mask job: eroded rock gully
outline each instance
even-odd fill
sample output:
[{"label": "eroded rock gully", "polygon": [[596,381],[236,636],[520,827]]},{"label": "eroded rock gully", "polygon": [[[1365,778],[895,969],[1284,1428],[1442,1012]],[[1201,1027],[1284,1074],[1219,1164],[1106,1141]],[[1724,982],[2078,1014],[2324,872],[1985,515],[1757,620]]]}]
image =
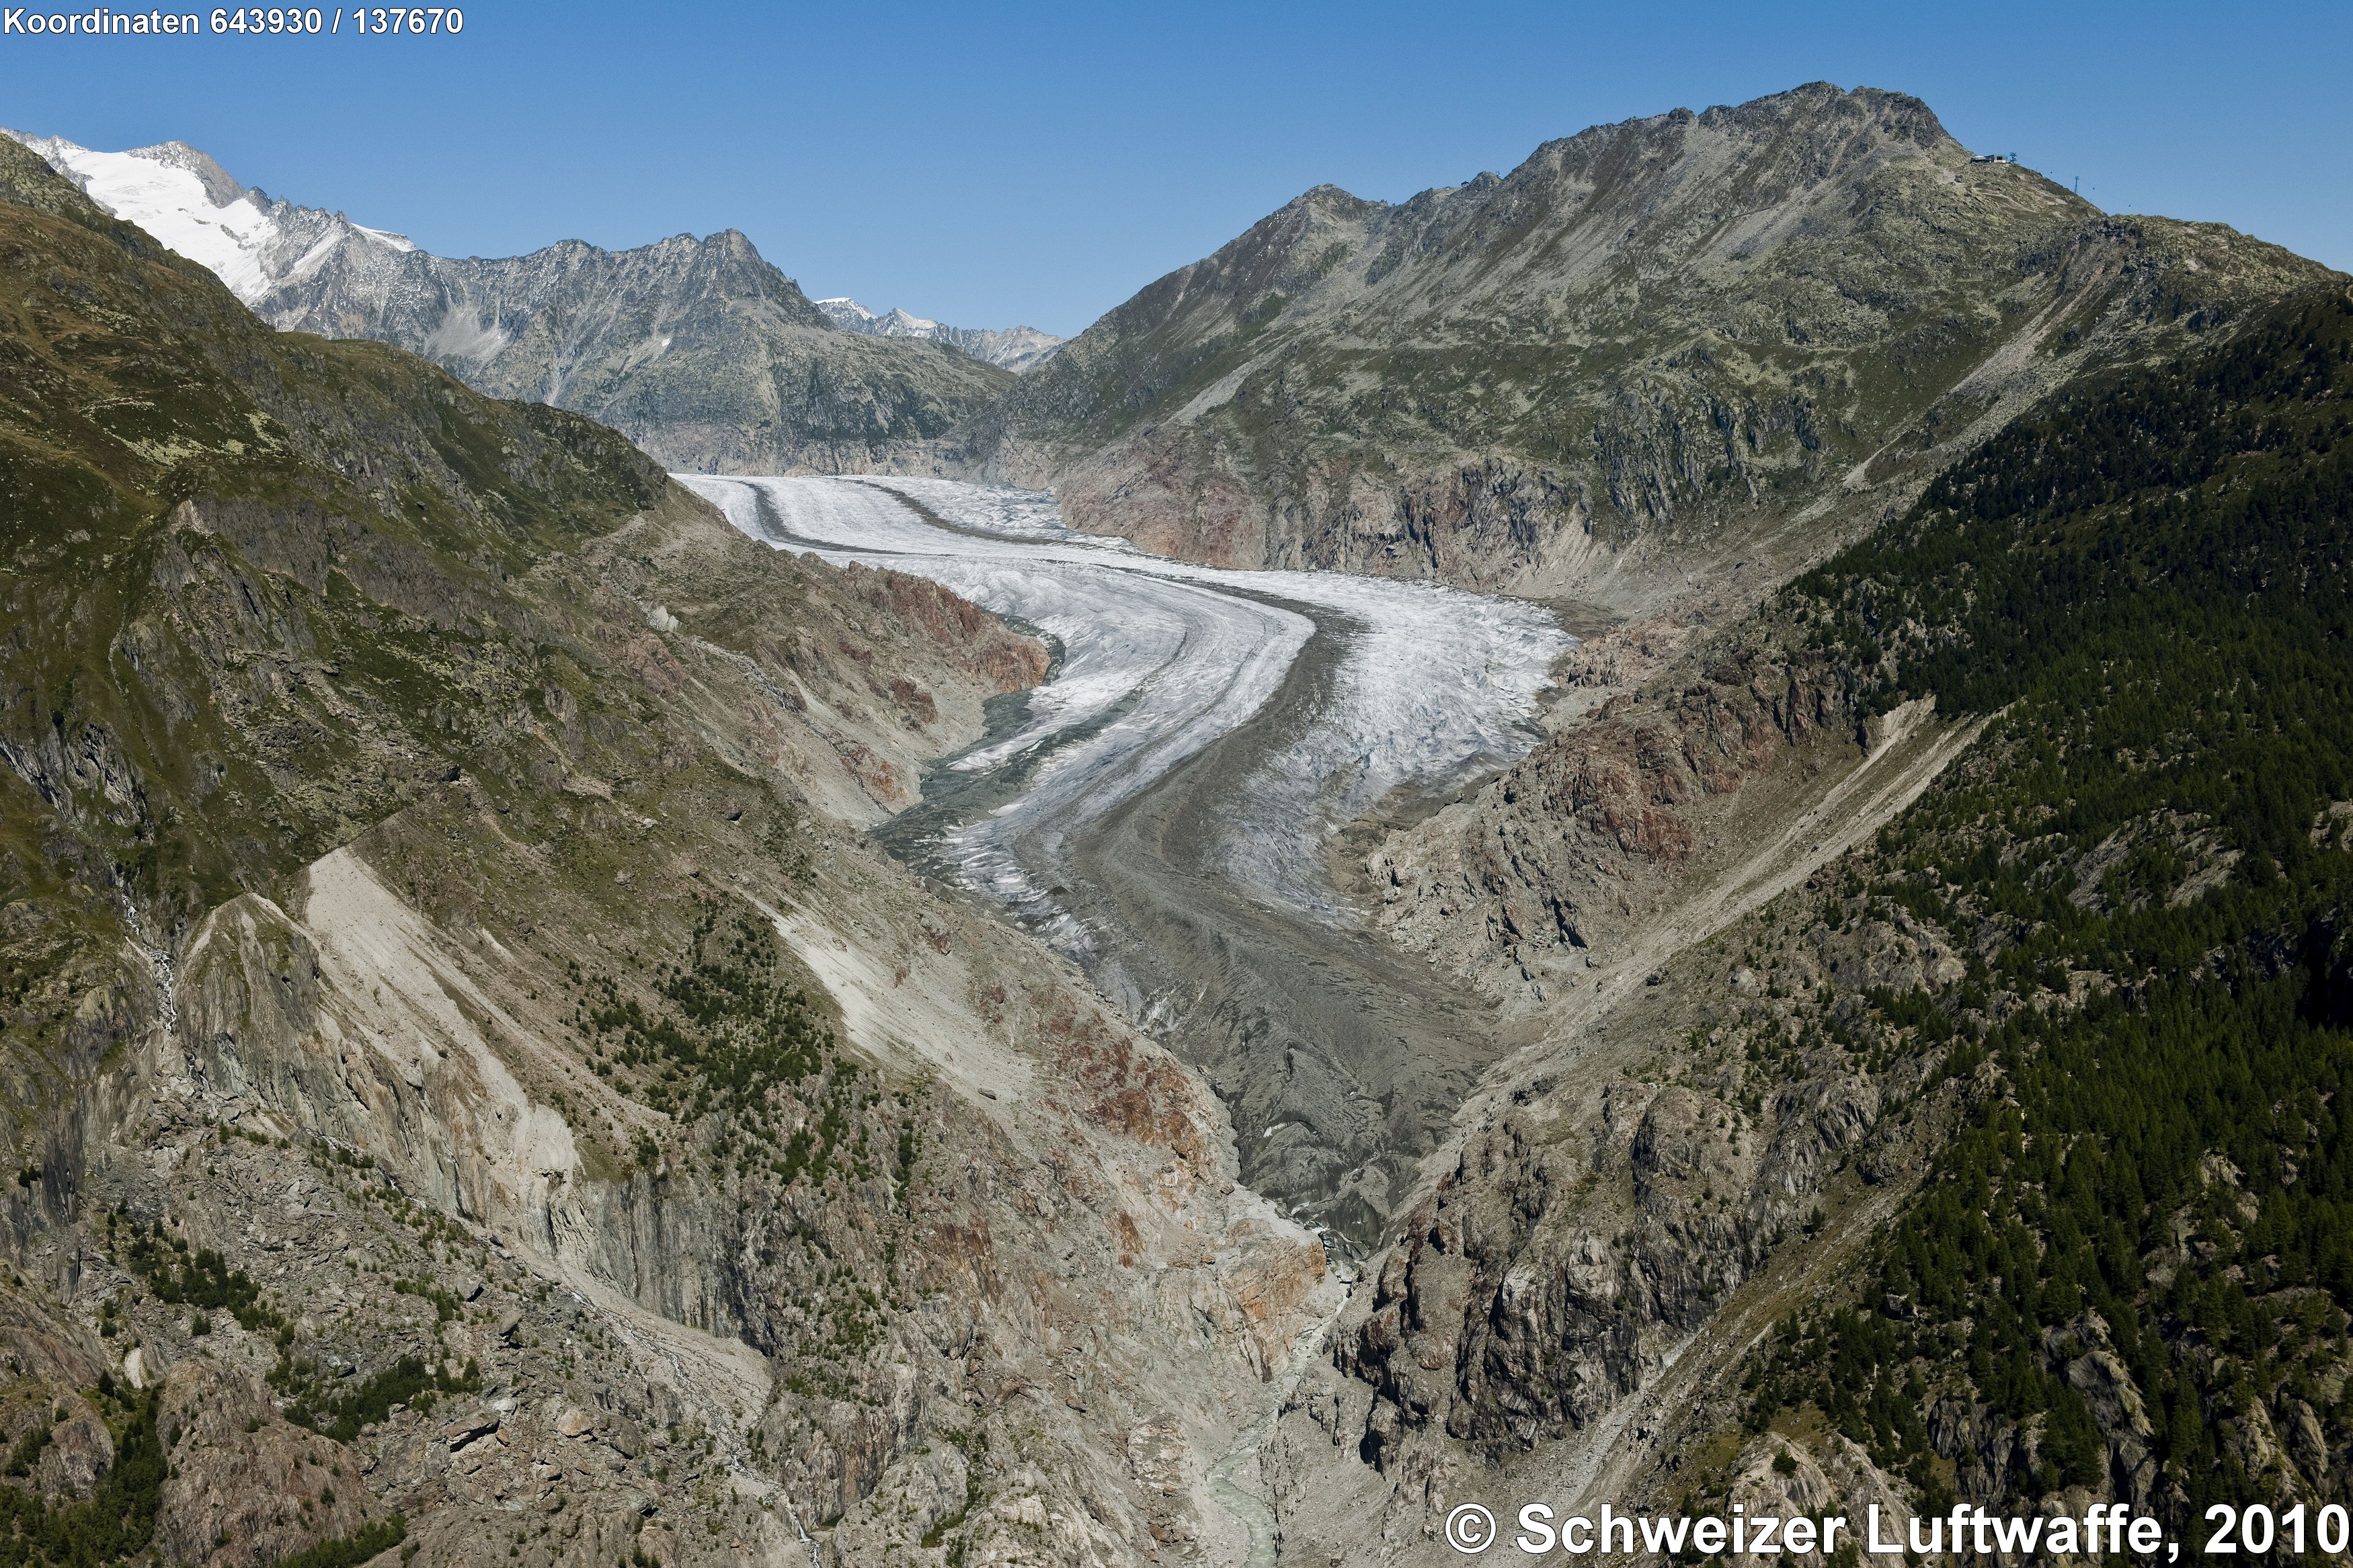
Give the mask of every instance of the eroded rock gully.
[{"label": "eroded rock gully", "polygon": [[[1727,647],[1718,638],[1689,679],[1662,687],[1612,691],[1483,790],[1388,840],[1366,858],[1361,871],[1377,924],[1394,939],[1523,1012],[1559,998],[1625,952],[1778,813],[1819,788],[1824,768],[1849,768],[1868,747],[1852,674],[1816,658],[1792,659],[1753,634]],[[1628,642],[1639,656],[1649,631],[1638,626],[1603,636],[1572,658],[1571,681],[1616,674]],[[1795,746],[1796,766],[1777,774],[1774,766]]]},{"label": "eroded rock gully", "polygon": [[1287,1537],[1325,1542],[1345,1560],[1441,1558],[1435,1527],[1457,1500],[1655,1501],[1695,1482],[1682,1463],[1731,1417],[1722,1378],[1788,1304],[1836,1273],[1845,1246],[1912,1181],[1958,1100],[1922,1057],[1870,1072],[1827,1044],[1763,1060],[1750,1047],[1779,1034],[1788,1002],[1833,974],[1840,987],[1957,975],[1962,965],[1943,932],[1886,926],[1833,932],[1818,928],[1787,950],[1769,990],[1721,940],[1691,948],[1565,1039],[1523,1053],[1518,1068],[1465,1111],[1453,1157],[1334,1327],[1331,1364],[1301,1382],[1268,1448],[1266,1472]]}]

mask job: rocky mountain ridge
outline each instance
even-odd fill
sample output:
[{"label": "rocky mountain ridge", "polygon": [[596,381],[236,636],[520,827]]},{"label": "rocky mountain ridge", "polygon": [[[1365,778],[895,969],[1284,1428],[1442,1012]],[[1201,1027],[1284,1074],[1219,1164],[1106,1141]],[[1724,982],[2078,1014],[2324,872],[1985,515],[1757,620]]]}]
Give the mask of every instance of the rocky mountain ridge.
[{"label": "rocky mountain ridge", "polygon": [[[498,395],[551,399],[605,419],[675,467],[736,472],[886,468],[1054,487],[1072,521],[1198,560],[1426,577],[1649,614],[1693,581],[1770,582],[1869,529],[1949,461],[2052,390],[2144,362],[2322,274],[2321,268],[2217,226],[2105,215],[2011,161],[1976,162],[1915,99],[1817,84],[1738,106],[1634,120],[1546,144],[1517,169],[1391,205],[1320,186],[1210,257],[1151,285],[1064,348],[1024,329],[986,334],[836,300],[816,308],[733,234],[615,254],[573,244],[507,261],[445,261],[330,216],[271,205],[283,239],[224,239],[217,216],[260,201],[190,151],[152,150],[140,178],[170,168],[224,265],[255,270],[263,252],[302,276],[248,296],[277,325],[398,342]],[[1011,383],[911,347],[949,342],[1026,373]],[[127,158],[46,144],[65,167]]]},{"label": "rocky mountain ridge", "polygon": [[842,332],[738,232],[674,237],[618,253],[572,239],[519,258],[438,258],[395,236],[243,188],[206,155],[177,142],[121,153],[99,153],[60,140],[11,132],[114,213],[143,226],[173,248],[211,268],[264,320],[282,330],[389,342],[431,361],[491,395],[543,401],[598,418],[675,469],[857,471],[893,447],[939,436],[1006,384],[1003,372],[941,342]]},{"label": "rocky mountain ridge", "polygon": [[417,249],[405,237],[352,223],[343,214],[301,206],[240,184],[206,153],[176,141],[120,153],[98,153],[58,137],[0,131],[26,146],[105,210],[147,229],[170,248],[206,266],[250,305],[276,287],[307,279],[331,253],[346,244],[375,246],[403,254]]},{"label": "rocky mountain ridge", "polygon": [[[1451,1146],[1263,1447],[1261,1472],[1287,1539],[1318,1560],[1450,1561],[1440,1523],[1458,1503],[1545,1498],[1561,1513],[1596,1510],[1938,1514],[1956,1504],[2046,1521],[2120,1501],[2195,1549],[2221,1507],[2316,1510],[2353,1485],[2353,1265],[2334,1216],[2348,1168],[2345,1128],[2316,1097],[2349,1058],[2340,919],[2347,880],[2342,727],[2267,727],[2239,713],[2346,679],[2332,626],[2342,623],[2353,300],[2328,283],[2238,322],[2177,361],[2050,401],[1937,480],[1907,513],[1729,626],[1630,626],[1595,640],[1577,677],[1628,685],[1560,719],[1556,739],[1480,792],[1384,841],[1366,860],[1366,894],[1398,941],[1526,1010],[1528,1042],[1464,1106]],[[2276,805],[2251,778],[2294,779]]]},{"label": "rocky mountain ridge", "polygon": [[1304,566],[1422,577],[1648,613],[1687,584],[1748,565],[1752,581],[1772,580],[1873,525],[1943,465],[2056,387],[2168,353],[2206,330],[2327,274],[2321,268],[2218,226],[2105,215],[2028,168],[1973,161],[1916,99],[1819,83],[1745,104],[1632,120],[1545,144],[1516,169],[1388,205],[1327,186],[1306,193],[1215,254],[1150,284],[966,422],[944,446],[968,468],[1057,490],[1074,525],[1122,532],[1150,550],[1235,565]]},{"label": "rocky mountain ridge", "polygon": [[835,324],[846,330],[877,336],[922,338],[945,342],[982,360],[1018,374],[1033,369],[1068,340],[1025,326],[992,330],[948,326],[896,308],[878,315],[847,296],[815,300],[815,304]]}]

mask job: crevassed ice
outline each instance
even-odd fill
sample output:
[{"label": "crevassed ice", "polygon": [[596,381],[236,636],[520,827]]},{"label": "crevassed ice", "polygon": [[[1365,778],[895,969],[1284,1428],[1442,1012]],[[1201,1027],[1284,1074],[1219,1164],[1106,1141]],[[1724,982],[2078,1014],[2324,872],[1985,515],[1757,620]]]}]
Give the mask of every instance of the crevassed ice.
[{"label": "crevassed ice", "polygon": [[[1255,770],[1218,856],[1228,871],[1262,896],[1317,915],[1339,912],[1323,869],[1323,837],[1402,784],[1439,789],[1525,753],[1535,738],[1529,722],[1552,664],[1573,642],[1540,607],[1436,586],[1321,573],[1226,571],[1149,555],[1125,542],[1068,530],[1049,493],[915,479],[732,479],[679,476],[755,539],[929,576],[987,608],[1032,623],[1061,642],[1065,660],[1056,680],[1034,693],[1020,730],[955,760],[950,766],[981,772],[1051,747],[1019,796],[989,816],[955,830],[946,847],[969,885],[1015,908],[1075,952],[1090,944],[1041,889],[1070,835],[1256,714],[1276,691],[1320,622],[1342,645],[1327,693],[1285,748]],[[925,521],[902,497],[949,526]]]}]

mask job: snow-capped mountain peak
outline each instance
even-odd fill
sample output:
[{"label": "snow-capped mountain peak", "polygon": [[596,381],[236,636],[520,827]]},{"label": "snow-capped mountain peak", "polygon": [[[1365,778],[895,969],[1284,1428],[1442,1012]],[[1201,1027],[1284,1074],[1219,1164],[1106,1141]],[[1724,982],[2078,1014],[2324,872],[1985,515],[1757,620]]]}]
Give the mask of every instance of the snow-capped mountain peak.
[{"label": "snow-capped mountain peak", "polygon": [[838,326],[849,331],[872,331],[869,324],[879,321],[880,318],[853,299],[845,296],[816,300],[811,302]]},{"label": "snow-capped mountain peak", "polygon": [[813,300],[813,304],[839,328],[866,335],[925,339],[944,342],[973,356],[1018,373],[1025,372],[1050,356],[1066,340],[1026,326],[997,330],[954,327],[894,308],[880,315],[847,296]]},{"label": "snow-capped mountain peak", "polygon": [[[953,327],[896,309],[879,315],[846,297],[810,303],[733,231],[699,242],[689,236],[617,254],[569,241],[519,258],[451,260],[422,251],[402,235],[353,223],[342,213],[301,206],[241,184],[202,151],[177,141],[121,152],[100,152],[59,137],[3,130],[105,209],[210,271],[272,326],[339,337],[378,337],[418,352],[497,395],[565,402],[569,369],[543,359],[544,341],[508,366],[505,357],[543,311],[559,306],[604,332],[622,331],[617,300],[659,297],[670,315],[746,298],[766,302],[778,328],[821,329],[820,320],[865,337],[934,341],[1018,374],[1042,361],[1062,340],[1025,327],[992,332]],[[635,371],[661,361],[676,339],[675,321],[651,334],[638,321],[607,345]],[[883,356],[926,363],[924,374],[961,389],[970,377],[916,349]],[[626,288],[611,277],[591,284],[580,271],[583,257],[631,276]],[[680,270],[693,255],[712,258],[716,271]],[[677,447],[670,455],[681,462],[703,461],[702,448]],[[567,363],[583,351],[572,342],[562,356]]]},{"label": "snow-capped mountain peak", "polygon": [[203,152],[176,141],[120,153],[97,152],[63,139],[6,131],[110,213],[145,230],[168,247],[208,268],[248,304],[316,270],[340,244],[357,243],[406,252],[416,248],[405,237],[352,223],[341,214],[301,207],[242,185]]},{"label": "snow-capped mountain peak", "polygon": [[879,315],[849,297],[838,297],[812,301],[839,327],[872,335],[932,338],[940,335],[944,329],[939,321],[915,316],[898,307]]}]

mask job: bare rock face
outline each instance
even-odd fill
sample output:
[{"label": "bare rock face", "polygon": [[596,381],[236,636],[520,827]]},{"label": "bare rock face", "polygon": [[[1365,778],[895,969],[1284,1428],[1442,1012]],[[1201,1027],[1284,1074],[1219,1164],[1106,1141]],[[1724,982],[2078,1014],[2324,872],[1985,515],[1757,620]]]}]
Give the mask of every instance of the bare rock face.
[{"label": "bare rock face", "polygon": [[492,395],[543,400],[609,424],[672,468],[703,471],[862,471],[894,447],[939,437],[1010,383],[1010,374],[942,342],[864,336],[835,328],[740,232],[681,237],[629,251],[611,252],[573,240],[521,258],[454,259],[356,245],[339,247],[323,267],[283,282],[254,302],[263,318],[282,328],[386,341],[431,359]]},{"label": "bare rock face", "polygon": [[[1771,811],[1782,790],[1748,791],[1796,746],[1818,767],[1863,737],[1849,679],[1819,660],[1792,661],[1767,644],[1725,649],[1679,689],[1609,694],[1596,707],[1564,711],[1553,737],[1475,795],[1390,838],[1363,862],[1364,886],[1378,923],[1398,943],[1461,973],[1516,1010],[1528,1011],[1593,982],[1589,972],[1625,957],[1643,931],[1680,900],[1680,887],[1743,835],[1728,826]],[[1580,650],[1571,675],[1608,681],[1618,649]]]},{"label": "bare rock face", "polygon": [[1451,1174],[1412,1216],[1404,1241],[1386,1259],[1369,1301],[1342,1316],[1336,1368],[1375,1385],[1376,1402],[1366,1427],[1366,1455],[1386,1471],[1419,1428],[1476,1443],[1529,1447],[1586,1430],[1637,1389],[1679,1337],[1699,1328],[1765,1258],[1757,1218],[1790,1213],[1820,1190],[1810,1180],[1785,1193],[1765,1178],[1766,1168],[1820,1170],[1820,1151],[1852,1141],[1848,1125],[1822,1123],[1786,1100],[1763,1131],[1749,1131],[1736,1095],[1614,1081],[1598,1093],[1557,1094],[1503,1118],[1471,1142]]},{"label": "bare rock face", "polygon": [[[1833,1431],[1816,1445],[1792,1442],[1771,1433],[1748,1443],[1733,1462],[1726,1500],[1743,1508],[1750,1519],[1842,1516],[1851,1521],[1850,1536],[1866,1529],[1871,1509],[1876,1506],[1891,1524],[1914,1513],[1915,1503],[1904,1483],[1885,1476],[1853,1441]],[[1825,1563],[1831,1554],[1818,1547],[1810,1552],[1783,1552],[1784,1559],[1811,1565]],[[1841,1547],[1861,1544],[1850,1539],[1840,1542]]]},{"label": "bare rock face", "polygon": [[1232,565],[1310,566],[1447,581],[1649,610],[1688,582],[1746,563],[1786,573],[2060,384],[2172,350],[2195,333],[2323,276],[2316,266],[2217,226],[2106,216],[2054,184],[2010,163],[1976,163],[1916,99],[1818,83],[1737,106],[1675,110],[1546,142],[1517,168],[1389,205],[1325,186],[1306,193],[1219,251],[1145,288],[965,423],[950,444],[996,474],[1056,488],[1073,522],[1124,533],[1147,549]]},{"label": "bare rock face", "polygon": [[38,1462],[37,1487],[44,1495],[78,1500],[90,1498],[114,1465],[117,1451],[105,1420],[84,1400],[75,1398],[60,1402],[51,1412],[53,1422],[58,1409],[66,1412],[65,1419],[51,1426]]},{"label": "bare rock face", "polygon": [[174,1364],[164,1383],[162,1407],[165,1446],[173,1460],[157,1514],[158,1542],[168,1562],[265,1565],[321,1542],[353,1534],[365,1523],[374,1500],[362,1477],[366,1462],[351,1448],[282,1420],[268,1390],[249,1377],[202,1358]]},{"label": "bare rock face", "polygon": [[1531,1044],[1493,1074],[1458,1119],[1455,1142],[1329,1332],[1330,1363],[1303,1374],[1261,1456],[1285,1540],[1346,1560],[1445,1561],[1439,1527],[1456,1501],[1541,1498],[1557,1508],[1749,1500],[1755,1510],[1911,1501],[1911,1487],[1833,1433],[1790,1444],[1742,1432],[1738,1373],[1789,1301],[1834,1286],[1869,1215],[1906,1191],[1959,1104],[1959,1086],[1938,1082],[1934,1045],[1916,1039],[1864,1060],[1837,1042],[1864,1026],[1867,995],[1958,984],[1968,939],[1897,912],[1848,913],[1840,860],[1956,752],[1925,711],[1861,721],[1845,681],[1828,667],[1790,660],[1756,626],[1678,649],[1672,675],[1633,694],[1607,691],[1624,646],[1597,650],[1601,700],[1556,712],[1555,739],[1468,799],[1393,836],[1366,866],[1390,932],[1515,1003]]}]

